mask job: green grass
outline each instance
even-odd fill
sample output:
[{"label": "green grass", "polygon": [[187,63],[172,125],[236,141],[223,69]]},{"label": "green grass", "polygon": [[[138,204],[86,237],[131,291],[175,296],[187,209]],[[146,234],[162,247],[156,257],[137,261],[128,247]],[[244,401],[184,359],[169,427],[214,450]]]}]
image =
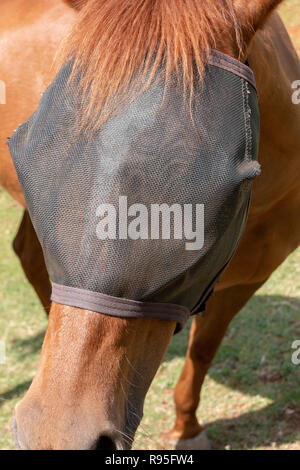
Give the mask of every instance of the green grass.
[{"label": "green grass", "polygon": [[300,56],[300,0],[289,0],[284,2],[280,7],[280,13],[285,23],[288,27],[289,32],[293,39],[293,42]]},{"label": "green grass", "polygon": [[0,340],[5,341],[7,361],[5,365],[0,365],[0,449],[13,448],[10,432],[10,421],[15,404],[26,391],[34,375],[37,366],[41,344],[47,324],[46,317],[32,288],[26,280],[17,258],[14,254],[10,244],[16,232],[22,211],[16,204],[4,191],[0,189],[0,218],[1,222],[0,238]]},{"label": "green grass", "polygon": [[[300,339],[300,262],[300,249],[291,255],[249,302],[232,323],[205,381],[199,415],[207,427],[207,432],[215,449],[300,449],[300,367],[291,364],[291,344],[296,339]],[[17,229],[22,211],[5,192],[0,190],[0,340],[6,342],[7,363],[0,366],[0,450],[13,448],[10,432],[10,422],[15,404],[24,395],[36,371],[40,349],[47,324],[44,312],[33,290],[25,278],[18,261],[11,248],[11,243]],[[160,449],[163,444],[158,434],[173,426],[174,412],[172,393],[183,365],[188,337],[188,328],[173,339],[166,357],[159,370],[148,394],[145,405],[145,415],[137,435],[135,447],[143,449]],[[300,54],[300,0],[288,0],[281,6],[281,14],[289,27]]]},{"label": "green grass", "polygon": [[[291,255],[249,302],[232,323],[205,381],[198,417],[207,425],[207,433],[216,449],[300,449],[300,366],[294,366],[291,361],[291,344],[296,339],[300,339],[300,288],[299,284],[300,270],[300,249]],[[172,394],[184,360],[188,331],[174,338],[165,361],[158,372],[146,400],[145,415],[136,442],[136,448],[160,448],[162,444],[157,433],[171,427],[174,421],[174,411],[172,403]]]}]

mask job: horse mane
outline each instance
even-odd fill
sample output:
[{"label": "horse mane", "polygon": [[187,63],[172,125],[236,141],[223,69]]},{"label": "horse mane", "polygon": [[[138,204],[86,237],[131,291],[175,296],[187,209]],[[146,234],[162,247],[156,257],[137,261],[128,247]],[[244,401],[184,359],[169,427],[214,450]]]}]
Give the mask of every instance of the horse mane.
[{"label": "horse mane", "polygon": [[94,128],[101,126],[105,121],[119,110],[121,106],[129,102],[150,86],[163,63],[165,84],[173,72],[180,74],[184,95],[187,89],[192,97],[195,69],[201,78],[208,59],[209,50],[219,44],[237,44],[237,56],[242,55],[243,49],[241,29],[233,0],[214,1],[210,0],[90,0],[83,3],[74,27],[64,42],[57,61],[60,66],[67,60],[74,60],[71,80],[77,77],[76,83],[82,97],[83,113],[81,127]]}]

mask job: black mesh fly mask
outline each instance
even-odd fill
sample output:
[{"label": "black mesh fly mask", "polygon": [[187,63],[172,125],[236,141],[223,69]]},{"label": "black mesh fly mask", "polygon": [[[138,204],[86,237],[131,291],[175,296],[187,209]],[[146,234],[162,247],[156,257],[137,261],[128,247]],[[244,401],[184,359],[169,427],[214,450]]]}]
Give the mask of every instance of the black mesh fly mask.
[{"label": "black mesh fly mask", "polygon": [[253,180],[260,172],[257,160],[259,136],[259,116],[257,95],[253,73],[248,66],[217,51],[212,51],[203,82],[196,84],[191,107],[182,96],[182,87],[173,83],[165,88],[163,82],[156,82],[117,115],[109,119],[92,137],[82,133],[74,138],[74,127],[82,110],[77,91],[69,80],[72,64],[66,64],[42,96],[39,107],[26,123],[19,127],[8,142],[32,221],[42,247],[52,286],[52,301],[118,317],[149,317],[177,321],[177,331],[182,328],[191,313],[199,313],[218,278],[234,253],[246,222]]}]

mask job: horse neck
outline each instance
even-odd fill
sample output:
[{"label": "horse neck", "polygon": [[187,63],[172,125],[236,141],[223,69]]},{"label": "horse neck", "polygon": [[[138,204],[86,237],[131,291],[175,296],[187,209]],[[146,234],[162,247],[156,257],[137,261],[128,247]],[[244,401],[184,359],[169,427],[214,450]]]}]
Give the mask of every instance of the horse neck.
[{"label": "horse neck", "polygon": [[252,206],[260,211],[264,208],[281,200],[285,194],[290,193],[291,197],[297,191],[300,168],[299,152],[300,142],[300,105],[295,105],[292,100],[293,91],[291,84],[300,77],[300,63],[286,30],[279,16],[275,14],[270,19],[262,32],[258,32],[253,41],[249,55],[249,62],[255,73],[259,96],[261,120],[261,139],[259,159],[262,169],[262,176],[255,182]]}]

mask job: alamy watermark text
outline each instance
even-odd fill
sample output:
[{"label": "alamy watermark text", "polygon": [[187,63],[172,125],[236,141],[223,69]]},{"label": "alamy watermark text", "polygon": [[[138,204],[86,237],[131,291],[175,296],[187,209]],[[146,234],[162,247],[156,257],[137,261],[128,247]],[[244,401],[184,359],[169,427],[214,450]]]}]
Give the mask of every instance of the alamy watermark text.
[{"label": "alamy watermark text", "polygon": [[173,238],[178,240],[183,239],[188,240],[185,244],[186,250],[200,250],[204,244],[204,204],[172,204],[171,206],[167,204],[150,204],[150,208],[140,203],[133,204],[128,207],[127,196],[120,196],[118,207],[112,204],[100,204],[97,209],[96,216],[101,218],[96,228],[97,237],[102,240],[109,239],[129,239],[136,240],[140,239],[145,240],[149,239],[154,240],[160,239],[167,240]]}]

